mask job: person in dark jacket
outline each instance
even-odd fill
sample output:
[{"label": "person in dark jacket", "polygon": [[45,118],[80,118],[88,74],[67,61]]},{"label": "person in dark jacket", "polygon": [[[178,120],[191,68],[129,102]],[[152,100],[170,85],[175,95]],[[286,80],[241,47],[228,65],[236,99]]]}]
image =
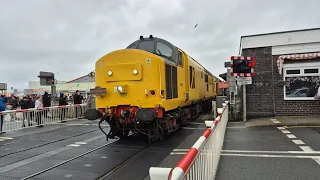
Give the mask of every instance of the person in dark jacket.
[{"label": "person in dark jacket", "polygon": [[[8,100],[5,95],[1,95],[0,98],[0,111],[5,111],[5,104],[6,104]],[[4,116],[3,114],[0,114],[0,134],[5,133],[3,130]]]},{"label": "person in dark jacket", "polygon": [[[66,102],[66,98],[62,92],[60,95],[59,102],[59,106],[64,106],[68,105],[67,100]],[[65,118],[66,112],[66,108],[61,108],[61,114],[60,118],[61,116],[61,120],[62,122]]]},{"label": "person in dark jacket", "polygon": [[[28,109],[32,107],[32,101],[31,103],[28,97],[29,96],[26,96],[24,97],[19,101],[19,106],[20,104],[21,109]],[[28,126],[31,126],[30,119],[31,121],[31,113],[29,112],[23,112],[23,123],[22,127],[25,127],[25,119],[27,120],[28,124]]]},{"label": "person in dark jacket", "polygon": [[[43,107],[50,107],[51,105],[51,100],[48,93],[45,91],[42,97],[43,103]],[[44,110],[43,113],[44,113],[44,117],[47,118],[48,112],[50,110]]]},{"label": "person in dark jacket", "polygon": [[[74,100],[74,105],[81,104],[82,104],[82,102],[83,98],[78,90],[77,90],[73,98]],[[75,107],[75,117],[78,118],[81,116],[82,112],[81,107]],[[79,110],[79,115],[78,113]]]}]

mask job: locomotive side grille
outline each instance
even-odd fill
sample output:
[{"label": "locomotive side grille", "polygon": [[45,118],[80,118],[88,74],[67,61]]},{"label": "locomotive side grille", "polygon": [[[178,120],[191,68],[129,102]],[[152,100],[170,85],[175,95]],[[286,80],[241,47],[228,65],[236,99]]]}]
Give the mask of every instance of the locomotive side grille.
[{"label": "locomotive side grille", "polygon": [[177,67],[173,66],[172,67],[172,94],[173,98],[178,98],[178,89],[177,74]]},{"label": "locomotive side grille", "polygon": [[175,67],[167,64],[165,65],[166,83],[166,99],[178,98],[178,90],[177,73],[177,67]]},{"label": "locomotive side grille", "polygon": [[165,67],[166,83],[166,99],[172,99],[172,88],[171,73],[171,69],[172,69],[170,65],[166,64]]}]

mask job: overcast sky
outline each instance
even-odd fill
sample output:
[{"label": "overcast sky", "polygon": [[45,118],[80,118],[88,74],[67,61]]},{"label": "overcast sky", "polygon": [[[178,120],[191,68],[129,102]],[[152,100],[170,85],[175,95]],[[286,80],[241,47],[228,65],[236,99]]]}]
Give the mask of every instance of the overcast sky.
[{"label": "overcast sky", "polygon": [[[27,81],[32,80],[38,80],[39,71],[48,71],[55,72],[57,80],[70,80],[86,74],[93,70],[96,60],[108,52],[126,47],[141,35],[147,36],[152,35],[166,39],[184,50],[217,76],[225,72],[224,61],[228,61],[231,55],[238,55],[240,36],[254,34],[288,30],[320,27],[320,0],[270,0],[266,1],[256,0],[140,0],[0,0],[0,59],[1,69],[0,82],[6,82],[8,86],[20,89],[28,88]],[[198,27],[194,27],[198,22]]]}]

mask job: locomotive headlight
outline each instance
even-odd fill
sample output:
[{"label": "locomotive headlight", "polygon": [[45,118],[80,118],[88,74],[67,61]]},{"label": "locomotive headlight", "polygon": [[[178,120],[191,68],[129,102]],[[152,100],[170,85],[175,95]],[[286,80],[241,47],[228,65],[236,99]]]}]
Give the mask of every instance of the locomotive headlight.
[{"label": "locomotive headlight", "polygon": [[124,89],[123,86],[117,86],[118,93],[119,91],[120,93],[123,92]]},{"label": "locomotive headlight", "polygon": [[136,69],[134,69],[133,72],[134,75],[137,75],[138,74],[138,70]]},{"label": "locomotive headlight", "polygon": [[126,94],[127,92],[127,85],[119,85],[114,87],[114,92],[117,92],[121,94]]},{"label": "locomotive headlight", "polygon": [[108,71],[108,75],[111,76],[113,74],[112,71]]}]

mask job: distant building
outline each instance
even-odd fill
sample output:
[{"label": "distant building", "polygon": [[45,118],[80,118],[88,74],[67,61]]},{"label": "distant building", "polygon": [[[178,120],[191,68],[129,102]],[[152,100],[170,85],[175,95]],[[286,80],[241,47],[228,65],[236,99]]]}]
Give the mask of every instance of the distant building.
[{"label": "distant building", "polygon": [[251,56],[255,58],[256,62],[252,85],[247,85],[246,93],[247,101],[247,118],[255,118],[279,116],[295,116],[320,115],[320,100],[315,100],[314,95],[314,91],[320,81],[320,28],[315,29],[310,29],[290,31],[246,36],[241,36],[240,51],[242,56]]},{"label": "distant building", "polygon": [[[56,91],[59,92],[74,92],[77,90],[85,92],[89,92],[90,90],[91,89],[95,87],[95,76],[94,72],[69,81],[58,81],[56,84]],[[51,93],[51,87],[49,86],[42,86],[40,85],[40,81],[29,81],[29,89],[26,89],[24,90],[25,94],[43,94],[45,90],[46,91],[50,93]]]}]

